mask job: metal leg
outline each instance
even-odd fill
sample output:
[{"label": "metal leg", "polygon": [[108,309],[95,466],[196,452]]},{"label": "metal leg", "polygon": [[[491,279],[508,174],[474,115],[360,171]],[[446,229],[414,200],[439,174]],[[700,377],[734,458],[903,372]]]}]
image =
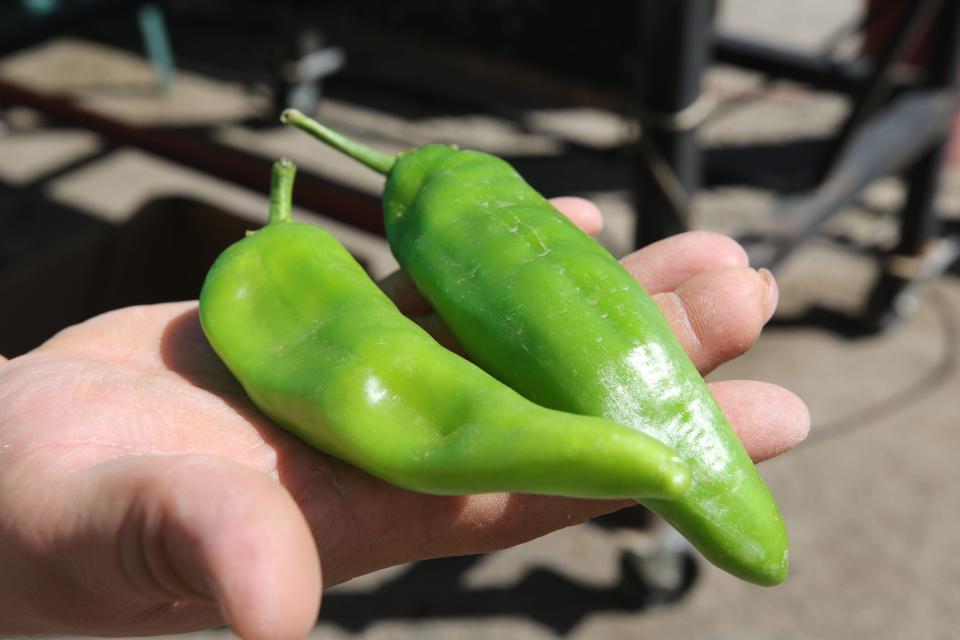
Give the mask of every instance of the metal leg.
[{"label": "metal leg", "polygon": [[882,104],[888,97],[895,84],[894,75],[894,66],[913,49],[924,34],[929,33],[930,26],[944,4],[944,0],[922,0],[908,10],[896,29],[890,36],[886,45],[875,61],[869,80],[852,94],[853,103],[851,111],[830,144],[819,171],[820,178],[824,179],[835,167],[847,143],[857,130]]},{"label": "metal leg", "polygon": [[171,88],[176,74],[176,66],[165,23],[164,17],[160,7],[155,4],[145,4],[136,12],[146,52],[154,69],[160,89],[165,93]]},{"label": "metal leg", "polygon": [[[956,239],[939,238],[940,224],[934,204],[949,140],[943,140],[918,159],[906,172],[907,196],[901,211],[901,235],[899,243],[887,260],[868,299],[864,312],[865,319],[873,328],[882,329],[894,323],[910,309],[917,285],[944,271],[957,256],[958,250]],[[934,87],[957,87],[960,74],[960,2],[945,2],[937,17],[931,36],[931,47],[927,73],[926,84]]]},{"label": "metal leg", "polygon": [[637,224],[635,234],[637,247],[684,230],[688,197],[698,186],[700,175],[700,153],[695,137],[700,118],[700,87],[702,75],[708,61],[711,42],[711,26],[715,4],[714,0],[645,0],[637,5],[640,32],[638,92],[639,114],[642,128],[641,157],[636,193]]}]

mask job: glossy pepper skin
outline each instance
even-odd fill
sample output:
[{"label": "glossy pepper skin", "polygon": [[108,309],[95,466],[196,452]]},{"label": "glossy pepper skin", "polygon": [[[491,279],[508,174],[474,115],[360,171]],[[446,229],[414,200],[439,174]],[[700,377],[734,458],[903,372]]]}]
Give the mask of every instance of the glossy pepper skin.
[{"label": "glossy pepper skin", "polygon": [[401,314],[346,250],[328,233],[315,226],[289,222],[293,166],[287,163],[276,165],[270,224],[227,249],[211,267],[200,296],[201,324],[211,344],[260,410],[304,441],[392,483],[411,490],[439,494],[515,491],[587,497],[624,498],[636,492],[666,498],[682,494],[689,484],[689,472],[673,451],[654,439],[607,420],[546,409],[528,401],[469,362],[439,346],[422,328]]},{"label": "glossy pepper skin", "polygon": [[788,540],[782,517],[765,483],[653,300],[607,251],[573,225],[528,184],[508,163],[491,155],[433,144],[401,153],[394,159],[377,154],[370,161],[361,148],[339,144],[342,137],[298,114],[288,113],[285,119],[388,176],[383,201],[387,235],[394,255],[476,363],[533,401],[555,409],[608,418],[653,436],[677,450],[694,473],[689,493],[677,501],[640,500],[680,531],[710,562],[741,578],[762,585],[777,585],[788,576]]}]

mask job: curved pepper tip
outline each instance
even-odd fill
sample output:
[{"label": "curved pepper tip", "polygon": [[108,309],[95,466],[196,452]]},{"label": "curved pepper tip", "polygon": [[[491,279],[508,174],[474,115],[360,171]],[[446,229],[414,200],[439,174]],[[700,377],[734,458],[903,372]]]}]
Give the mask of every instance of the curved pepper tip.
[{"label": "curved pepper tip", "polygon": [[784,549],[781,562],[774,562],[762,568],[762,570],[755,575],[751,577],[752,581],[761,586],[776,586],[785,581],[789,574],[789,553],[788,549]]},{"label": "curved pepper tip", "polygon": [[757,558],[734,565],[730,565],[722,567],[734,575],[759,586],[772,587],[783,583],[789,575],[790,564],[789,559],[789,548],[770,544],[770,548],[765,550],[763,557]]}]

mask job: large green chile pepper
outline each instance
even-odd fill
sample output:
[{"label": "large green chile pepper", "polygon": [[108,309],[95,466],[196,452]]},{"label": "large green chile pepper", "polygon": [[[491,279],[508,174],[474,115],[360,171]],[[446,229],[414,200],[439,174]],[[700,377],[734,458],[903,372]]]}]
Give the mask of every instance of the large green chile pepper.
[{"label": "large green chile pepper", "polygon": [[623,498],[639,495],[669,498],[682,494],[689,484],[689,472],[671,449],[652,438],[608,420],[546,409],[527,400],[468,361],[443,348],[417,324],[402,315],[347,251],[328,233],[317,227],[289,221],[293,165],[283,162],[276,166],[269,225],[228,248],[211,267],[200,296],[200,320],[209,342],[260,410],[304,441],[401,487],[436,494],[462,494],[498,491],[515,491],[584,497]]},{"label": "large green chile pepper", "polygon": [[693,483],[688,493],[678,501],[641,500],[683,534],[709,561],[743,579],[767,586],[781,583],[788,574],[788,540],[783,520],[766,485],[653,300],[608,252],[559,213],[506,162],[491,155],[432,144],[404,152],[394,158],[366,148],[291,110],[284,119],[388,176],[383,202],[388,240],[397,259],[476,363],[533,401],[555,409],[608,418],[655,437],[677,450],[693,471]]}]

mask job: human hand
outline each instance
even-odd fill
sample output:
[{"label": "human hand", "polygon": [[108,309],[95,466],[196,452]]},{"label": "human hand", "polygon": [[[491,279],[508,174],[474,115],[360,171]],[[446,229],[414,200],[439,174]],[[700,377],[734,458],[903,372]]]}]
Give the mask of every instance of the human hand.
[{"label": "human hand", "polygon": [[[0,633],[76,633],[112,635],[175,633],[230,623],[245,638],[295,638],[304,636],[315,622],[322,587],[401,562],[503,548],[630,504],[513,494],[448,497],[431,496],[400,490],[307,446],[277,428],[257,412],[209,346],[199,326],[195,302],[122,309],[69,328],[29,354],[0,366]],[[745,254],[731,239],[692,232],[657,243],[625,258],[624,264],[652,293],[700,370],[706,372],[748,349],[777,304],[776,284],[746,266]],[[784,389],[760,382],[736,381],[710,386],[755,461],[789,450],[806,434],[809,418],[802,402]],[[589,233],[599,229],[599,213],[585,201],[559,198],[555,203]],[[421,303],[398,276],[387,287],[410,313]]]}]

